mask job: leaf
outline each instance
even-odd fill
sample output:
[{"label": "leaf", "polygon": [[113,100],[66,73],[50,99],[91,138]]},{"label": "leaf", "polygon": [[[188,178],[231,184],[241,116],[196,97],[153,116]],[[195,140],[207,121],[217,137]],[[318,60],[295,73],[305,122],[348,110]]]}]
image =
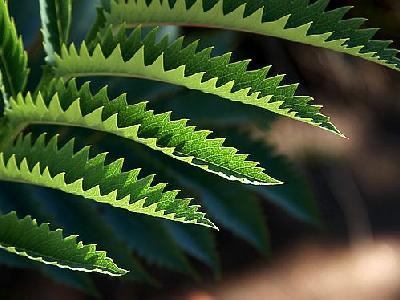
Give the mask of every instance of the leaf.
[{"label": "leaf", "polygon": [[133,26],[140,24],[171,24],[185,26],[203,26],[242,31],[283,38],[288,40],[325,48],[363,58],[396,70],[400,70],[400,59],[396,57],[399,50],[388,48],[392,41],[372,40],[378,29],[372,28],[359,28],[367,20],[363,18],[342,19],[351,8],[350,6],[342,7],[326,11],[330,0],[319,0],[310,2],[309,0],[176,0],[111,0],[105,15],[107,23],[116,25],[124,23]]},{"label": "leaf", "polygon": [[60,149],[57,144],[57,136],[53,137],[47,144],[45,140],[45,135],[41,135],[32,145],[31,134],[18,139],[16,145],[4,153],[0,153],[0,179],[28,183],[60,190],[72,194],[82,196],[89,199],[131,211],[187,223],[193,223],[206,226],[214,227],[213,223],[205,218],[203,213],[198,212],[198,206],[189,206],[190,199],[177,199],[177,191],[164,191],[166,184],[159,184],[151,186],[154,176],[148,176],[138,180],[139,169],[123,172],[123,158],[105,165],[106,153],[101,154],[89,159],[89,147],[84,148],[74,154],[74,140],[70,141]]},{"label": "leaf", "polygon": [[118,236],[127,242],[128,246],[151,264],[155,264],[172,270],[194,275],[194,271],[185,257],[167,231],[159,221],[149,217],[140,215],[133,216],[122,210],[110,209],[105,209],[104,212],[106,218],[114,229]]},{"label": "leaf", "polygon": [[[95,243],[102,246],[119,266],[131,270],[123,279],[144,282],[155,285],[157,284],[156,280],[146,271],[140,262],[136,259],[123,240],[119,239],[117,234],[97,208],[94,203],[87,201],[83,198],[60,193],[58,191],[44,190],[39,192],[31,191],[31,194],[37,195],[41,202],[43,210],[53,217],[57,225],[62,226],[66,232],[79,232],[81,239],[86,243]],[[135,215],[129,214],[130,218],[135,218]],[[104,207],[99,208],[104,209]],[[110,209],[115,210],[115,208]]]},{"label": "leaf", "polygon": [[105,252],[97,251],[95,245],[84,245],[80,242],[76,243],[76,236],[71,236],[63,238],[61,230],[51,231],[47,223],[39,225],[29,215],[23,219],[18,219],[15,212],[6,215],[0,216],[0,248],[5,250],[31,259],[43,263],[73,270],[88,272],[96,272],[114,276],[126,275],[127,271],[119,268],[111,259],[107,257]]},{"label": "leaf", "polygon": [[264,169],[258,166],[258,163],[247,160],[247,155],[237,153],[237,149],[223,146],[224,139],[212,139],[208,138],[211,132],[206,130],[196,130],[195,126],[187,126],[188,119],[171,121],[170,113],[155,114],[153,111],[147,110],[145,102],[133,105],[128,105],[124,94],[110,102],[105,88],[95,95],[91,94],[88,82],[79,91],[74,81],[70,81],[66,87],[61,81],[53,81],[49,86],[49,90],[33,99],[29,93],[25,98],[20,95],[10,101],[10,108],[5,111],[13,128],[19,124],[28,123],[40,123],[63,124],[88,128],[108,132],[143,144],[162,153],[230,180],[236,180],[247,184],[264,185],[276,184],[280,183],[264,173]]},{"label": "leaf", "polygon": [[46,54],[46,61],[53,64],[56,53],[60,53],[61,47],[68,42],[70,28],[72,15],[72,0],[40,0],[40,13],[42,24],[42,30],[44,42],[44,47]]},{"label": "leaf", "polygon": [[224,99],[258,107],[297,120],[313,125],[340,135],[340,133],[327,117],[319,112],[321,106],[309,104],[313,99],[307,96],[295,96],[297,84],[280,85],[284,77],[283,75],[267,77],[270,66],[257,70],[248,71],[248,65],[251,60],[231,62],[231,53],[227,53],[220,56],[212,56],[212,48],[198,50],[198,40],[184,47],[184,39],[180,38],[169,44],[168,37],[163,38],[160,43],[156,43],[157,30],[151,31],[146,37],[142,38],[140,27],[135,29],[128,37],[123,26],[114,34],[112,28],[109,27],[100,33],[97,41],[88,46],[84,42],[78,51],[73,43],[69,48],[63,47],[60,56],[57,56],[54,71],[55,75],[66,78],[84,76],[107,75],[149,79],[173,84],[217,95]]},{"label": "leaf", "polygon": [[[208,99],[208,97],[202,97],[199,92],[182,93],[182,94],[170,101],[157,101],[157,108],[164,109],[171,108],[178,117],[185,115],[205,126],[211,126],[216,128],[215,133],[226,138],[234,147],[238,147],[245,152],[252,154],[252,158],[264,165],[268,166],[268,171],[286,184],[270,187],[260,187],[246,186],[245,188],[260,195],[260,196],[278,206],[291,216],[306,222],[317,224],[320,222],[318,212],[318,206],[313,196],[312,190],[308,182],[286,157],[277,154],[275,148],[270,144],[266,138],[264,139],[254,137],[254,133],[249,128],[256,126],[263,126],[264,131],[275,119],[271,116],[270,120],[260,118],[259,114],[250,110],[244,114],[240,114],[239,108],[233,103],[212,105],[214,99]],[[206,106],[210,109],[209,113],[204,109],[196,109],[195,104],[200,98],[207,102]]]},{"label": "leaf", "polygon": [[[24,215],[28,214],[33,216],[41,222],[48,222],[58,227],[62,227],[65,234],[69,235],[75,232],[79,232],[80,237],[83,243],[100,245],[109,255],[113,257],[114,262],[119,266],[130,271],[127,275],[123,276],[124,280],[132,280],[155,284],[157,283],[146,271],[142,266],[139,261],[135,259],[131,252],[122,241],[117,238],[115,233],[94,206],[95,203],[90,202],[83,198],[74,196],[56,191],[47,189],[42,189],[32,186],[8,183],[0,183],[0,187],[3,191],[0,197],[0,209],[4,214],[15,210]],[[77,286],[81,278],[63,273],[56,276],[62,283],[65,278],[66,283],[78,288]],[[40,263],[31,265],[45,274],[50,273],[57,273],[57,270],[53,271],[43,267]]]},{"label": "leaf", "polygon": [[14,21],[9,14],[7,3],[5,0],[0,0],[0,77],[0,90],[3,95],[3,100],[7,102],[8,96],[15,96],[20,92],[24,91],[27,81],[29,70],[27,66],[28,62],[28,57],[25,51],[21,37],[18,37]]},{"label": "leaf", "polygon": [[185,187],[185,191],[189,191],[199,199],[206,210],[222,228],[229,230],[239,237],[246,241],[263,254],[268,254],[270,250],[269,234],[260,200],[255,194],[251,193],[245,188],[247,186],[234,182],[229,182],[218,177],[203,173],[198,170],[172,160],[167,161],[158,155],[154,155],[134,144],[125,151],[132,151],[136,155],[130,159],[139,162],[147,169],[157,173],[164,178],[168,179],[171,184]]},{"label": "leaf", "polygon": [[[183,224],[166,220],[165,221],[163,233],[167,229],[169,236],[165,237],[169,240],[173,238],[175,242],[186,252],[214,269],[215,275],[219,277],[220,269],[220,264],[217,251],[215,238],[211,229],[201,226],[197,226],[193,224]],[[150,153],[140,145],[127,142],[123,143],[116,137],[111,137],[100,132],[93,133],[89,136],[84,132],[78,132],[77,137],[84,137],[90,140],[96,139],[96,145],[101,152],[112,149],[117,155],[126,157],[127,164],[140,164],[148,172],[153,172],[163,174],[168,170],[176,169],[175,163],[170,165],[160,153]],[[139,231],[129,230],[129,225],[127,229],[122,219],[115,217],[116,220],[114,226],[121,225],[119,232],[126,232],[126,240],[132,239],[131,246],[143,249],[143,256],[150,255],[156,256],[161,254],[151,251],[144,251],[149,247],[153,247],[159,243],[163,243],[166,241],[160,241],[152,242],[152,238],[141,238],[142,232],[148,232],[149,228]],[[146,224],[131,218],[125,223],[130,225],[131,219],[136,227],[139,224],[145,225]],[[122,217],[128,217],[128,214],[118,213]],[[177,180],[175,177],[171,176],[172,183]],[[151,219],[144,215],[148,223]],[[141,245],[148,240],[148,245]],[[153,229],[159,227],[152,224]],[[158,260],[165,255],[162,253]],[[154,162],[161,163],[161,167]],[[173,163],[174,159],[168,159]],[[104,213],[107,215],[109,209]],[[128,155],[135,152],[135,155]],[[110,224],[114,222],[110,219]],[[162,178],[168,178],[167,175]],[[179,224],[183,226],[174,226]],[[197,228],[206,230],[197,230]],[[168,240],[165,245],[169,244]]]}]

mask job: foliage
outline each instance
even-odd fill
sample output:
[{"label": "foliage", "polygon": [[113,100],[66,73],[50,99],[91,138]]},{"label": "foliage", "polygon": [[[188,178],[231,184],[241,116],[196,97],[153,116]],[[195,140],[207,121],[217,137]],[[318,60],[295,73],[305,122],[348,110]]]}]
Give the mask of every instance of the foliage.
[{"label": "foliage", "polygon": [[98,252],[94,245],[84,246],[81,242],[77,243],[75,235],[63,239],[61,230],[54,231],[50,231],[48,224],[38,225],[35,220],[28,216],[23,219],[18,219],[15,212],[5,215],[1,216],[0,221],[0,247],[8,252],[15,253],[21,256],[25,256],[33,260],[63,268],[68,268],[74,270],[89,272],[98,272],[110,275],[125,275],[126,271],[117,267],[110,259],[105,256],[105,252]]},{"label": "foliage", "polygon": [[[95,17],[94,2],[40,0],[40,17],[42,26],[45,66],[41,68],[42,59],[36,55],[30,57],[31,75],[29,79],[28,57],[5,0],[0,0],[0,87],[4,104],[4,112],[0,120],[0,179],[4,181],[0,201],[0,248],[7,250],[0,253],[0,262],[16,267],[35,268],[57,280],[97,295],[95,287],[88,276],[41,265],[37,262],[74,270],[124,276],[124,279],[158,283],[130,253],[133,252],[149,263],[196,277],[197,273],[185,253],[209,266],[217,276],[221,273],[215,233],[216,225],[199,210],[200,204],[217,224],[247,242],[264,255],[270,252],[269,234],[261,199],[267,199],[294,217],[315,224],[319,222],[318,211],[308,184],[284,158],[276,154],[271,145],[252,137],[253,126],[267,128],[277,114],[321,128],[339,136],[344,136],[313,102],[313,97],[297,95],[297,84],[284,84],[284,75],[270,75],[271,65],[254,70],[249,68],[250,60],[234,60],[235,54],[215,51],[212,47],[206,47],[189,32],[183,37],[166,25],[211,27],[273,36],[349,54],[398,70],[400,65],[396,50],[388,48],[389,42],[372,40],[376,29],[361,29],[364,19],[343,19],[349,7],[326,10],[330,0],[239,0],[102,0]],[[60,230],[52,231],[47,222],[62,228],[72,236],[63,238]],[[79,233],[87,246],[76,242],[75,232]],[[105,249],[114,260],[97,250],[93,244]],[[31,49],[33,31],[25,37]],[[155,113],[149,106],[165,112],[172,107],[173,112]],[[221,40],[224,33],[217,33],[216,43]],[[19,219],[15,212],[30,216]],[[79,77],[91,77],[91,84]],[[168,180],[170,188],[158,179]],[[134,95],[128,98],[121,90]],[[153,24],[164,27],[149,29]],[[204,128],[215,128],[214,132]]]},{"label": "foliage", "polygon": [[0,77],[0,89],[2,93],[4,101],[6,101],[8,96],[14,96],[18,93],[24,91],[28,76],[29,71],[27,67],[28,61],[27,53],[24,50],[22,40],[17,34],[16,28],[13,20],[9,15],[7,3],[3,1],[0,1],[0,20],[1,28],[0,51],[0,61],[1,59],[0,68],[1,72]]},{"label": "foliage", "polygon": [[396,57],[398,50],[388,48],[391,41],[372,40],[377,30],[376,28],[367,29],[359,27],[367,20],[363,18],[343,19],[345,15],[351,8],[350,6],[342,7],[333,10],[325,11],[330,0],[318,0],[311,3],[307,0],[238,0],[127,0],[109,0],[104,13],[104,23],[116,25],[124,23],[134,26],[138,24],[173,24],[186,26],[206,24],[208,27],[212,27],[251,32],[278,37],[319,47],[323,47],[363,58],[398,70],[400,66],[400,60]]}]

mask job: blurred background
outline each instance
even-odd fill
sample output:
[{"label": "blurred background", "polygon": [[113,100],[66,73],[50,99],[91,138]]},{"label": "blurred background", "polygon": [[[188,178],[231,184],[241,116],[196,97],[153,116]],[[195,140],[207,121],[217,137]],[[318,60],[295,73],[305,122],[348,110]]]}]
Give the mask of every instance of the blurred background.
[{"label": "blurred background", "polygon": [[[201,38],[204,46],[215,45],[215,53],[233,51],[235,59],[252,59],[251,68],[273,65],[272,74],[286,74],[286,83],[300,82],[299,94],[313,95],[317,103],[324,105],[323,111],[348,138],[344,139],[302,123],[266,114],[262,111],[220,101],[215,97],[159,83],[132,80],[103,78],[94,80],[93,87],[100,87],[107,83],[111,94],[116,95],[126,90],[132,102],[147,99],[156,111],[172,110],[174,118],[189,118],[201,127],[215,129],[216,135],[228,137],[227,142],[263,162],[270,174],[286,182],[284,187],[249,190],[192,170],[144,148],[112,137],[69,128],[46,128],[47,131],[59,131],[63,136],[82,135],[85,144],[94,144],[99,151],[111,150],[117,157],[126,156],[129,165],[143,167],[145,172],[160,174],[161,179],[181,188],[190,196],[196,197],[222,229],[213,234],[205,230],[166,223],[161,227],[151,219],[138,216],[132,221],[124,213],[101,206],[87,206],[84,201],[50,191],[1,183],[0,207],[2,211],[17,209],[45,222],[52,221],[68,228],[66,232],[77,233],[86,241],[93,243],[129,265],[124,256],[141,266],[132,280],[111,279],[103,276],[78,276],[32,265],[3,253],[0,257],[0,299],[180,299],[184,300],[241,299],[277,299],[400,299],[400,98],[400,73],[353,57],[278,39],[224,31],[166,27],[171,36],[185,34],[191,39]],[[368,27],[380,27],[377,38],[394,40],[394,47],[400,48],[400,2],[393,0],[331,1],[330,8],[346,5],[355,5],[349,16],[366,16]],[[38,79],[43,61],[38,1],[10,0],[9,5],[30,56],[32,70],[31,87]],[[95,15],[95,1],[75,1],[72,40],[80,41]],[[90,213],[99,214],[99,218],[85,219]]]}]

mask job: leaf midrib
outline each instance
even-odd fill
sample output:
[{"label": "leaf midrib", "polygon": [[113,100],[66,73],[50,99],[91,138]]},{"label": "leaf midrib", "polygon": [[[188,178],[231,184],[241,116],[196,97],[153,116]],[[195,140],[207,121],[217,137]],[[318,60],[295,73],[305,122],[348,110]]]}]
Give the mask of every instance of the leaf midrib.
[{"label": "leaf midrib", "polygon": [[[191,158],[194,160],[204,163],[204,165],[198,164],[194,164],[204,170],[203,166],[214,166],[218,169],[225,170],[225,173],[217,170],[208,168],[211,172],[220,172],[229,178],[229,175],[235,176],[238,180],[243,179],[248,180],[255,184],[255,183],[259,183],[256,185],[278,185],[283,183],[279,182],[265,182],[258,179],[247,176],[234,170],[229,169],[222,165],[215,163],[211,163],[203,159],[188,155],[174,149],[175,155],[164,152],[163,149],[173,148],[171,147],[161,147],[156,145],[157,148],[153,147],[146,143],[146,138],[142,138],[138,137],[138,139],[128,138],[122,135],[115,132],[107,131],[95,128],[96,131],[106,132],[132,141],[137,142],[146,146],[156,151],[160,149],[161,152],[175,159],[186,162],[183,158]],[[69,122],[47,121],[41,121],[23,120],[31,125],[36,124],[41,124],[78,127],[94,130],[93,126],[89,126],[84,124],[80,124]],[[118,131],[126,127],[118,128]],[[30,183],[28,182],[21,182],[24,183]],[[192,164],[192,161],[189,163]]]}]

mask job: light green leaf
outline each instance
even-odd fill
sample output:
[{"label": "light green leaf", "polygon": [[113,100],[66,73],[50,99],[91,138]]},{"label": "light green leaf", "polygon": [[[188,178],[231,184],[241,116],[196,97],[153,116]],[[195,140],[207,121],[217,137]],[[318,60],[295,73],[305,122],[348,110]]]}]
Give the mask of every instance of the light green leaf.
[{"label": "light green leaf", "polygon": [[169,113],[156,114],[152,111],[146,109],[146,102],[128,106],[124,94],[113,100],[109,100],[106,89],[102,89],[98,94],[92,96],[88,83],[78,90],[74,81],[70,81],[66,87],[61,81],[54,81],[48,85],[48,90],[42,90],[43,94],[33,98],[29,94],[25,97],[20,96],[10,101],[10,108],[5,111],[13,128],[25,123],[40,123],[63,124],[88,128],[108,132],[143,144],[162,153],[230,180],[234,180],[255,185],[267,185],[280,183],[264,173],[264,169],[258,166],[258,163],[247,160],[248,155],[239,154],[237,149],[223,146],[224,139],[208,139],[211,131],[201,130],[196,130],[195,126],[187,126],[188,119],[171,121]]},{"label": "light green leaf", "polygon": [[[53,217],[55,221],[50,222],[58,225],[57,226],[63,227],[65,232],[78,232],[83,242],[88,243],[94,243],[100,245],[113,259],[119,266],[130,271],[124,278],[124,280],[131,280],[142,283],[157,284],[156,280],[147,272],[141,263],[132,253],[125,242],[118,238],[118,234],[115,232],[96,206],[94,202],[90,202],[83,198],[61,193],[57,191],[47,189],[41,191],[39,200],[42,205],[42,210]],[[130,218],[134,218],[137,216],[128,212]],[[112,207],[108,207],[112,210],[119,210]],[[36,194],[31,189],[31,194]],[[106,208],[100,207],[101,210]]]},{"label": "light green leaf", "polygon": [[19,92],[23,92],[28,78],[29,70],[27,66],[28,62],[28,57],[25,51],[21,37],[18,37],[14,21],[9,14],[7,3],[5,0],[0,0],[0,77],[0,91],[3,95],[3,100],[7,101],[8,96],[16,96]]},{"label": "light green leaf", "polygon": [[224,99],[258,107],[297,120],[313,125],[340,135],[340,133],[325,115],[320,113],[321,106],[309,104],[313,99],[307,96],[296,96],[297,84],[281,85],[284,75],[267,77],[270,66],[255,70],[248,71],[249,60],[235,62],[231,62],[231,52],[220,56],[212,56],[212,48],[198,50],[198,40],[184,47],[184,39],[180,38],[170,44],[167,36],[157,43],[157,30],[153,30],[143,38],[139,27],[127,37],[125,29],[123,25],[115,34],[110,26],[100,32],[98,38],[88,46],[84,42],[78,51],[73,44],[68,49],[64,46],[59,57],[57,55],[54,71],[55,75],[66,78],[84,76],[99,76],[103,75],[142,78],[170,83],[216,95]]},{"label": "light green leaf", "polygon": [[203,213],[198,212],[198,206],[189,206],[190,199],[176,199],[178,191],[164,191],[166,184],[159,184],[151,186],[154,176],[148,176],[139,180],[139,169],[123,172],[123,158],[105,165],[106,153],[101,154],[89,159],[89,146],[77,152],[74,152],[74,140],[69,141],[64,147],[59,148],[56,135],[46,144],[45,135],[41,135],[32,145],[31,134],[18,139],[16,144],[6,152],[0,153],[0,178],[4,180],[28,183],[60,190],[72,194],[82,196],[89,199],[131,211],[182,222],[214,227],[213,223],[204,217]]},{"label": "light green leaf", "polygon": [[[263,254],[268,255],[270,250],[269,233],[266,222],[261,201],[254,193],[250,193],[245,187],[251,187],[235,182],[229,182],[218,177],[203,173],[198,170],[191,167],[172,160],[166,160],[161,157],[150,153],[135,143],[128,147],[137,155],[131,159],[137,160],[149,170],[153,171],[165,178],[172,184],[183,187],[198,199],[209,215],[224,228],[232,232],[237,236],[246,241]],[[211,253],[209,249],[204,253]]]},{"label": "light green leaf", "polygon": [[0,248],[12,253],[29,258],[33,260],[47,264],[79,271],[90,272],[98,272],[113,276],[118,276],[125,275],[127,271],[119,268],[111,259],[107,257],[105,252],[97,251],[95,245],[83,245],[81,242],[77,243],[76,236],[70,236],[63,239],[62,230],[50,231],[48,224],[44,224],[38,225],[35,220],[28,216],[23,219],[18,219],[15,212],[0,216]]},{"label": "light green leaf", "polygon": [[[215,275],[219,277],[220,271],[220,265],[214,233],[214,230],[193,224],[186,224],[165,220],[165,227],[160,237],[152,238],[157,235],[156,219],[147,226],[151,218],[145,216],[136,220],[139,215],[126,219],[130,216],[121,212],[114,216],[115,221],[110,220],[110,224],[113,224],[115,228],[119,228],[120,236],[126,236],[125,241],[131,240],[130,244],[133,250],[141,253],[150,261],[161,262],[169,256],[172,260],[169,264],[177,265],[180,260],[174,250],[175,246],[163,253],[153,249],[164,249],[168,244],[175,243],[170,241],[171,237],[180,248],[193,257],[204,263],[214,270]],[[88,137],[88,139],[96,139],[96,144],[102,151],[112,149],[116,155],[126,157],[127,164],[140,164],[148,172],[153,172],[162,176],[168,170],[175,170],[177,166],[182,164],[172,159],[166,158],[160,153],[152,153],[142,146],[136,143],[131,143],[122,141],[116,137],[109,136],[103,133],[97,132]],[[174,172],[171,177],[165,176],[160,178],[169,178],[172,184],[177,179]],[[159,160],[162,165],[154,169],[154,162]],[[106,216],[115,209],[111,208],[104,210]],[[165,229],[168,231],[169,235],[164,234]],[[136,228],[141,228],[141,230],[133,230]],[[187,168],[193,169],[188,164]],[[220,177],[213,176],[216,180]],[[143,217],[146,221],[140,221]],[[136,155],[129,155],[134,152]],[[203,174],[199,169],[198,173]],[[116,260],[116,255],[112,255]],[[142,232],[146,232],[145,236]]]},{"label": "light green leaf", "polygon": [[400,60],[396,56],[399,50],[388,48],[392,41],[372,40],[377,30],[373,28],[359,28],[367,20],[363,18],[342,19],[351,8],[350,6],[342,7],[332,10],[326,10],[330,1],[326,0],[309,1],[308,0],[159,0],[110,0],[105,14],[107,23],[116,25],[124,23],[133,26],[140,24],[171,24],[183,26],[203,26],[257,33],[262,35],[273,36],[293,41],[334,50],[363,58],[400,71]]}]

